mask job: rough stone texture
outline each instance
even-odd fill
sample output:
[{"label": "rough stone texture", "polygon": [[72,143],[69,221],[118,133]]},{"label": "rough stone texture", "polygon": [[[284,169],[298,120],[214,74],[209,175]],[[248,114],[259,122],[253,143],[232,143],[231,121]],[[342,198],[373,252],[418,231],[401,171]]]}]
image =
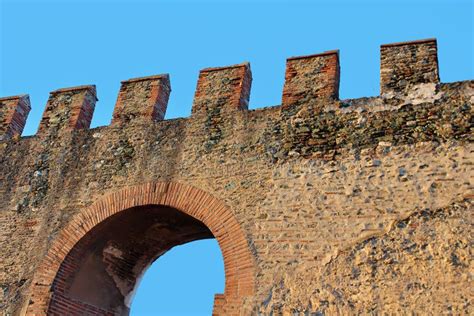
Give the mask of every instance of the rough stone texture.
[{"label": "rough stone texture", "polygon": [[285,79],[285,84],[283,89],[282,104],[284,106],[292,105],[299,102],[303,103],[316,98],[325,98],[323,97],[338,99],[340,73],[339,60],[339,51],[331,51],[320,54],[305,56],[295,57],[287,59]]},{"label": "rough stone texture", "polygon": [[26,122],[27,117],[31,109],[29,97],[30,96],[25,95],[21,96],[16,96],[12,97],[0,98],[0,140],[20,136],[22,132]]},{"label": "rough stone texture", "polygon": [[248,105],[250,94],[250,88],[252,79],[249,63],[240,64],[227,67],[208,68],[201,70],[198,81],[192,110],[194,115],[203,112],[210,112],[231,111],[236,109],[240,109],[244,110],[248,109]]},{"label": "rough stone texture", "polygon": [[473,290],[465,285],[472,281],[471,272],[473,268],[472,251],[474,236],[472,229],[473,219],[464,213],[471,211],[473,206],[471,201],[464,200],[458,203],[454,202],[446,207],[434,210],[430,209],[415,211],[403,219],[393,221],[385,230],[340,248],[328,261],[312,266],[298,267],[290,274],[279,275],[266,303],[268,312],[272,311],[277,314],[296,314],[306,311],[313,311],[317,314],[404,314],[409,311],[428,315],[442,310],[445,314],[464,315],[472,314],[472,305]]},{"label": "rough stone texture", "polygon": [[153,120],[151,121],[163,120],[165,115],[168,101],[171,90],[169,76],[167,75],[156,76],[137,78],[121,82],[122,83],[113,115],[112,124],[126,124],[135,119]]},{"label": "rough stone texture", "polygon": [[51,92],[50,97],[47,104],[39,127],[38,134],[54,134],[63,129],[68,130],[89,128],[95,106],[97,99],[95,86],[83,86],[61,89]]},{"label": "rough stone texture", "polygon": [[[133,119],[127,123],[89,129],[68,125],[45,125],[44,132],[32,137],[8,139],[0,142],[0,241],[1,245],[0,304],[5,314],[77,314],[85,311],[98,314],[127,314],[133,291],[146,266],[172,246],[213,235],[218,241],[224,256],[226,279],[225,293],[216,295],[213,314],[233,315],[426,314],[472,314],[472,178],[474,162],[472,141],[474,81],[450,83],[427,82],[419,67],[411,67],[403,91],[395,89],[378,97],[345,100],[312,94],[283,106],[253,110],[246,110],[251,78],[250,68],[246,64],[201,72],[191,117],[164,121]],[[153,112],[146,109],[154,106],[138,84],[130,93],[144,97],[131,108],[152,117]],[[61,102],[61,112],[54,112],[60,123],[71,118],[69,109],[79,104],[70,92],[61,92],[57,97],[69,96],[74,101]],[[285,84],[288,93],[310,89],[311,76],[325,80],[318,72],[307,71],[308,80]],[[84,273],[99,275],[91,292],[84,291]],[[313,59],[301,58],[297,67],[311,69]],[[407,50],[419,50],[420,43],[403,43]],[[161,239],[163,244],[148,246]],[[398,59],[389,69],[402,62]]]},{"label": "rough stone texture", "polygon": [[381,58],[381,93],[402,92],[406,89],[414,85],[424,83],[439,83],[439,74],[437,58],[437,44],[436,39],[428,39],[412,42],[405,42],[382,45],[380,50]]}]

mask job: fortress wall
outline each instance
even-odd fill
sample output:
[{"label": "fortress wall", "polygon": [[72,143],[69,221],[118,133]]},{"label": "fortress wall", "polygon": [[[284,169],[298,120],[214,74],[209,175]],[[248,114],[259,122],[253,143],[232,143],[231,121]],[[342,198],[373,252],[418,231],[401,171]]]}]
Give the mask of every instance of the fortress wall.
[{"label": "fortress wall", "polygon": [[[18,138],[27,115],[17,115],[15,121],[2,119],[0,150],[0,192],[2,209],[0,213],[0,238],[2,253],[0,265],[0,305],[9,313],[23,311],[35,302],[30,300],[36,270],[61,231],[74,218],[94,203],[115,192],[132,186],[155,182],[170,182],[188,185],[208,193],[226,205],[242,229],[255,264],[255,293],[239,301],[242,309],[214,309],[221,313],[325,313],[419,312],[469,314],[472,307],[470,289],[472,262],[472,178],[473,170],[472,121],[474,82],[439,83],[435,40],[381,46],[381,96],[348,100],[338,100],[339,61],[337,52],[288,59],[282,106],[253,110],[247,110],[251,80],[250,66],[246,63],[228,67],[206,69],[200,72],[191,118],[163,120],[170,89],[169,76],[161,75],[123,82],[110,126],[88,129],[96,98],[93,85],[52,92],[37,136]],[[11,117],[13,112],[26,113],[29,106],[18,97],[0,102],[1,117]]]}]

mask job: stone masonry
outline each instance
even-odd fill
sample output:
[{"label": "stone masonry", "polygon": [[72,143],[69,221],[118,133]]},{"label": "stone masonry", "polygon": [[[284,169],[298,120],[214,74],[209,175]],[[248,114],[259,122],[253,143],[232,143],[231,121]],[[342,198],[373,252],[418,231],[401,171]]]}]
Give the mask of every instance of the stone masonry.
[{"label": "stone masonry", "polygon": [[89,129],[97,98],[95,85],[52,91],[36,136],[20,137],[30,108],[28,95],[0,98],[0,308],[5,315],[127,315],[140,277],[150,264],[173,246],[204,238],[216,238],[223,253],[226,280],[224,293],[215,294],[214,315],[263,315],[438,314],[473,315],[473,166],[473,125],[474,80],[442,84],[439,79],[436,39],[381,45],[380,96],[346,100],[339,100],[339,52],[335,51],[288,59],[281,106],[247,110],[252,78],[249,63],[200,71],[191,117],[164,121],[171,86],[168,74],[122,81],[111,125]]}]

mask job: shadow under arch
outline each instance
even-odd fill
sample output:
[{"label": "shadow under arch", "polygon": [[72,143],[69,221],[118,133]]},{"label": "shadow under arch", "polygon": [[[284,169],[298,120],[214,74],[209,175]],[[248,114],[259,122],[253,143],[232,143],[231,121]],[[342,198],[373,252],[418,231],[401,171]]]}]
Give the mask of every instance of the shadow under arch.
[{"label": "shadow under arch", "polygon": [[[245,312],[241,309],[245,298],[251,298],[255,292],[255,264],[246,238],[242,229],[230,210],[226,205],[208,193],[189,185],[173,182],[153,182],[124,188],[100,199],[83,211],[75,215],[60,233],[56,237],[40,265],[36,271],[31,288],[31,294],[26,314],[46,315],[55,297],[55,291],[57,284],[62,282],[62,274],[74,268],[74,265],[65,267],[62,265],[81,240],[87,239],[89,233],[115,215],[121,213],[130,215],[147,207],[160,207],[173,216],[173,210],[183,213],[182,220],[186,223],[190,223],[197,229],[195,237],[191,236],[189,241],[204,238],[216,237],[224,257],[225,279],[225,289],[224,294],[216,294],[214,304],[213,315]],[[57,305],[67,309],[69,303],[71,313],[76,308],[81,308],[80,303],[75,301],[67,302],[58,301]],[[106,314],[110,312],[98,308],[96,314]]]}]

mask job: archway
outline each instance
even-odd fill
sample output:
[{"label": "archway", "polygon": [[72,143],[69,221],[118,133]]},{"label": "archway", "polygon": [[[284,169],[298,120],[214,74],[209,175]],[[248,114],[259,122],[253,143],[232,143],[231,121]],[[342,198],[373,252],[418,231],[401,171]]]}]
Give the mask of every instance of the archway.
[{"label": "archway", "polygon": [[[128,314],[127,306],[139,277],[150,263],[172,246],[193,240],[216,237],[223,254],[225,270],[225,293],[216,295],[213,314],[238,313],[245,298],[253,296],[255,289],[255,271],[253,259],[246,239],[240,226],[229,209],[221,202],[206,192],[184,184],[165,182],[159,182],[125,188],[101,199],[82,212],[73,217],[69,224],[59,233],[35,275],[27,313],[36,314],[58,313],[73,314],[78,310],[87,310],[94,314]],[[137,241],[138,236],[144,237],[144,240]],[[156,243],[156,236],[160,236],[160,242]]]},{"label": "archway", "polygon": [[174,247],[164,254],[157,260],[151,264],[142,277],[133,297],[129,316],[162,315],[184,315],[207,316],[212,315],[215,293],[224,293],[225,278],[223,257],[216,238],[194,241]]}]

